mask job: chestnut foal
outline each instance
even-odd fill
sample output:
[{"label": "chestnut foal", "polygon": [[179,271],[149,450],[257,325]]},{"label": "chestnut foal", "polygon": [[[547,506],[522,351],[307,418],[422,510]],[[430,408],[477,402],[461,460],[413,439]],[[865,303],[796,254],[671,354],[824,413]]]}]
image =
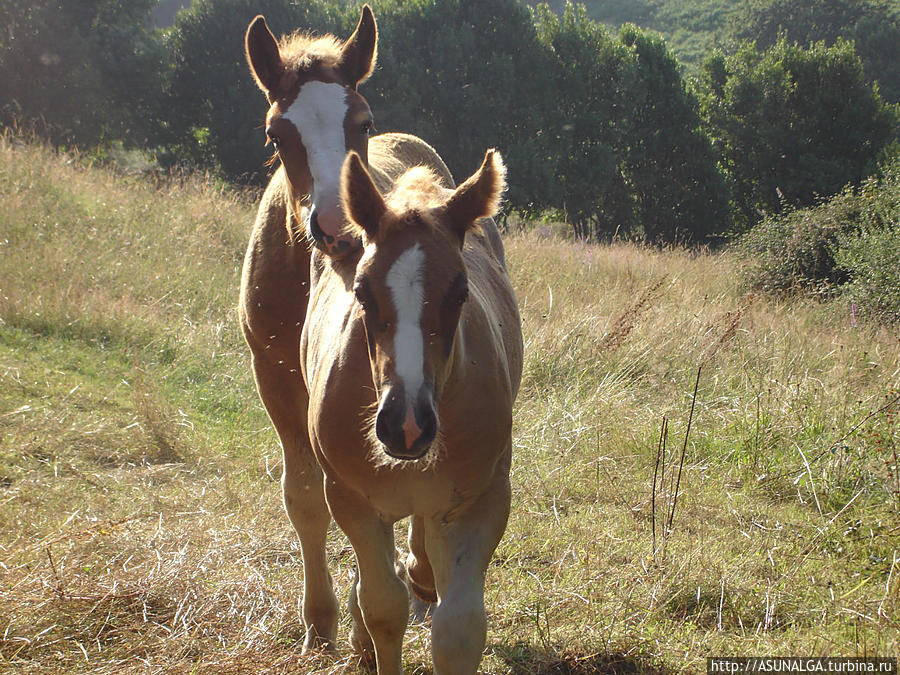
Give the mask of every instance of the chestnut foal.
[{"label": "chestnut foal", "polygon": [[[363,238],[362,255],[336,260],[318,251],[313,252],[309,305],[300,343],[300,366],[309,394],[309,428],[313,449],[325,474],[325,492],[330,512],[351,541],[357,557],[358,573],[351,596],[354,646],[364,653],[374,651],[379,675],[399,675],[409,596],[404,576],[418,595],[438,601],[432,617],[432,652],[437,675],[476,673],[487,637],[483,587],[488,563],[505,529],[509,512],[512,408],[521,378],[523,344],[518,310],[493,217],[505,184],[505,169],[498,153],[489,150],[480,169],[456,190],[444,187],[431,169],[416,167],[401,177],[388,197],[383,197],[358,154],[351,152],[344,164],[340,190],[351,232]],[[412,515],[408,566],[398,574],[393,531],[394,522]]]},{"label": "chestnut foal", "polygon": [[345,43],[331,36],[316,37],[296,33],[277,42],[260,15],[248,27],[245,47],[251,73],[271,104],[266,117],[266,136],[275,144],[281,163],[263,195],[244,261],[239,311],[241,325],[252,356],[252,365],[259,394],[282,444],[284,468],[282,483],[285,508],[302,544],[304,583],[301,614],[306,632],[304,649],[335,646],[338,610],[326,561],[326,535],[331,519],[325,500],[322,471],[311,450],[307,422],[308,393],[299,372],[298,355],[301,327],[306,316],[309,288],[310,242],[330,257],[359,256],[360,240],[344,233],[345,223],[339,201],[340,169],[349,149],[358,153],[381,190],[387,191],[399,175],[412,166],[429,165],[446,187],[454,184],[447,168],[431,147],[416,137],[400,134],[373,136],[372,112],[356,87],[370,75],[375,63],[377,31],[371,9],[364,5],[356,30]]}]

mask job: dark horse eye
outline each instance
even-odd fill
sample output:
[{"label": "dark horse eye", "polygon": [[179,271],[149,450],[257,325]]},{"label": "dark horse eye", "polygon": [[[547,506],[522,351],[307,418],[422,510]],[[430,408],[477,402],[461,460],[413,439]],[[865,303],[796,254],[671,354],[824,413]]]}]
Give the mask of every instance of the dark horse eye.
[{"label": "dark horse eye", "polygon": [[374,123],[371,121],[367,121],[361,125],[361,131],[363,135],[370,135],[374,134],[375,130]]}]

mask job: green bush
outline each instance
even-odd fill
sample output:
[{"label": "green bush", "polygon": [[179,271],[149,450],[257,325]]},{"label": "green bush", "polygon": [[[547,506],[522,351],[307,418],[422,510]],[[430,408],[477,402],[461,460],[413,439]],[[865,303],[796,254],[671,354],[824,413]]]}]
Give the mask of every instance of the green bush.
[{"label": "green bush", "polygon": [[767,215],[778,213],[784,206],[807,207],[841,190],[846,184],[858,184],[875,171],[879,154],[897,137],[898,107],[887,104],[864,76],[862,66],[852,44],[841,41],[829,48],[820,42],[808,49],[780,40],[770,48],[760,52],[752,44],[744,45],[733,57],[717,53],[704,62],[702,77],[704,111],[710,133],[720,152],[732,183],[737,225],[745,230]]},{"label": "green bush", "polygon": [[863,191],[860,227],[842,232],[836,238],[834,256],[836,266],[850,278],[844,290],[844,296],[856,304],[861,316],[868,316],[887,323],[900,323],[900,155],[885,167],[881,180],[872,180],[865,185]]},{"label": "green bush", "polygon": [[159,115],[161,45],[149,27],[149,15],[155,0],[35,0],[26,3],[13,0],[0,0],[0,126],[23,124],[32,126],[34,131],[55,143],[87,146],[118,139],[131,146],[145,147],[153,142],[154,130]]},{"label": "green bush", "polygon": [[856,227],[862,211],[859,196],[851,189],[847,189],[830,200],[815,207],[787,210],[781,213],[767,217],[737,240],[734,248],[745,261],[742,274],[745,285],[751,290],[776,295],[800,293],[830,294],[837,285],[847,281],[846,271],[837,268],[834,257],[835,244],[841,234]]},{"label": "green bush", "polygon": [[623,27],[616,38],[588,17],[583,6],[567,3],[561,16],[556,16],[545,6],[537,8],[536,17],[540,41],[554,58],[552,88],[535,105],[547,108],[546,118],[552,122],[545,129],[549,155],[553,157],[559,199],[554,205],[574,226],[577,237],[607,238],[616,234],[640,237],[653,243],[706,241],[729,228],[728,192],[707,135],[702,132],[697,97],[687,87],[676,60],[660,37],[631,25]]},{"label": "green bush", "polygon": [[858,189],[847,188],[839,194],[815,207],[788,210],[767,218],[739,239],[734,247],[745,262],[741,272],[749,289],[776,295],[802,293],[831,297],[841,297],[856,304],[859,314],[888,323],[900,323],[900,155],[896,155],[882,166],[881,176],[865,181]]},{"label": "green bush", "polygon": [[732,24],[733,35],[738,39],[755,41],[758,47],[765,48],[775,45],[780,36],[802,45],[810,45],[822,41],[831,46],[841,38],[853,42],[862,62],[867,78],[878,82],[882,94],[887,101],[900,102],[900,61],[897,57],[897,45],[900,41],[900,9],[897,4],[881,0],[754,0],[743,3]]}]

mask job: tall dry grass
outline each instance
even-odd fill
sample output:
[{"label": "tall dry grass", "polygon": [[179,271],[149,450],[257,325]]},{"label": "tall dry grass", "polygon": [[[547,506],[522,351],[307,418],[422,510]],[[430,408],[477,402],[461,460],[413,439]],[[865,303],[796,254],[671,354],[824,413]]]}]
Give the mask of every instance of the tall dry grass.
[{"label": "tall dry grass", "polygon": [[[583,245],[530,233],[507,238],[509,264],[522,309],[526,348],[525,377],[516,412],[513,514],[488,576],[489,636],[484,673],[702,672],[706,656],[721,654],[899,655],[900,515],[896,468],[900,349],[896,335],[875,325],[850,325],[849,309],[803,301],[781,303],[739,293],[735,261],[726,255],[650,249],[631,244]],[[280,506],[277,443],[255,395],[234,315],[240,260],[253,212],[251,197],[228,193],[201,179],[156,182],[131,178],[7,137],[0,144],[0,669],[12,672],[359,673],[346,649],[337,657],[299,657],[301,630],[295,607],[302,584],[298,545]],[[666,551],[653,551],[653,531],[674,499],[674,481],[692,402],[694,409]],[[336,529],[328,545],[338,592],[346,596],[353,567],[352,550]],[[430,673],[427,625],[407,632],[407,672]],[[669,426],[663,481],[653,493],[662,420]]]}]

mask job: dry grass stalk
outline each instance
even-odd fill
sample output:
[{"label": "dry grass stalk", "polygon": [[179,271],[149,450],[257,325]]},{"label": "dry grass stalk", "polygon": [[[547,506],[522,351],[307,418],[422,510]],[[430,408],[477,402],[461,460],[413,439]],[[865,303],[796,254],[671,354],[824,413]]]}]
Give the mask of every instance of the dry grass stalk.
[{"label": "dry grass stalk", "polygon": [[659,291],[667,280],[667,276],[662,276],[647,286],[637,299],[632,302],[612,323],[611,327],[600,339],[597,346],[599,351],[605,351],[615,349],[624,343],[633,330],[637,321],[650,307],[652,303],[662,295]]},{"label": "dry grass stalk", "polygon": [[670,473],[670,481],[675,480],[670,490],[666,490],[663,496],[663,529],[661,546],[657,548],[656,521],[657,485],[657,477],[659,473],[659,486],[665,486],[666,450],[668,431],[668,418],[664,416],[657,446],[651,491],[652,547],[652,555],[657,564],[661,564],[665,557],[667,545],[674,528],[675,513],[680,493],[680,487],[687,446],[694,417],[694,413],[702,365],[697,369],[687,426],[685,434],[677,464],[677,474],[674,465]]}]

